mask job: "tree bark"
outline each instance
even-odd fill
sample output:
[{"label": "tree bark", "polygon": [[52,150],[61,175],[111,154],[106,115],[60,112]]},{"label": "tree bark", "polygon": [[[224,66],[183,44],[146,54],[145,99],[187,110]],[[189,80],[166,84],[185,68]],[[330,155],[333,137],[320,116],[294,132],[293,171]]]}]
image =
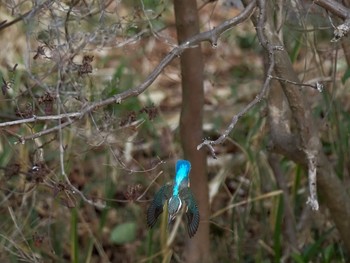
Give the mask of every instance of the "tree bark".
[{"label": "tree bark", "polygon": [[[200,45],[187,50],[180,56],[182,80],[182,102],[180,122],[180,129],[181,141],[184,153],[184,157],[190,161],[192,165],[191,176],[191,188],[198,203],[201,221],[197,233],[193,238],[188,240],[188,244],[185,249],[186,262],[209,262],[210,251],[209,236],[209,205],[207,175],[206,162],[206,155],[204,150],[197,151],[197,145],[201,143],[203,138],[202,125],[204,96],[203,85],[203,60]],[[192,36],[199,33],[199,24],[196,0],[175,0],[174,4],[178,42],[182,43]]]},{"label": "tree bark", "polygon": [[[311,108],[302,90],[298,86],[282,81],[280,83],[282,89],[278,90],[274,89],[270,90],[268,102],[270,137],[270,149],[275,152],[283,155],[307,168],[307,157],[305,154],[305,149],[311,149],[315,150],[317,158],[317,183],[319,192],[323,197],[324,202],[330,211],[333,220],[338,230],[347,250],[350,251],[350,210],[350,199],[346,189],[337,175],[332,165],[324,154],[319,136],[319,131],[311,112]],[[301,83],[294,69],[288,54],[284,49],[275,53],[275,62],[274,73],[277,77],[297,83]],[[270,44],[277,46],[282,46],[276,31],[269,18],[265,26],[265,34]],[[289,129],[291,124],[286,107],[290,109],[291,115],[291,119],[295,124],[297,133],[293,134]],[[266,17],[270,18],[273,17],[273,8],[269,7]],[[252,22],[257,25],[255,17]],[[265,0],[257,0],[262,4]]]}]

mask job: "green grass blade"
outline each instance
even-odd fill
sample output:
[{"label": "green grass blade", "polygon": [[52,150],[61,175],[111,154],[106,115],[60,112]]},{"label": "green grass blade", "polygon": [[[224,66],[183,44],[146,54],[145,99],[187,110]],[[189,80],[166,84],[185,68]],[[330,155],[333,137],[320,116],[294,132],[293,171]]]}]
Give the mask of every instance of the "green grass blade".
[{"label": "green grass blade", "polygon": [[73,208],[71,211],[71,235],[70,233],[71,239],[71,262],[73,263],[77,263],[79,262],[78,255],[78,233],[77,229],[78,225],[78,217],[76,208]]}]

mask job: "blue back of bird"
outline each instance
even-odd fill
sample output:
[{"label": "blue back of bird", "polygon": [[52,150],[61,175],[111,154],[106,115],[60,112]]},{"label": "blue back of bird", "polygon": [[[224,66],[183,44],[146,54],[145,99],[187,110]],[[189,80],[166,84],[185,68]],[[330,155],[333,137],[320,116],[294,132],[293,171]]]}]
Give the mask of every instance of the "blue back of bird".
[{"label": "blue back of bird", "polygon": [[178,195],[180,190],[185,188],[188,187],[189,187],[189,174],[191,167],[191,165],[189,161],[185,160],[178,160],[176,164],[176,168],[175,170],[176,174],[174,179],[173,194],[174,195]]}]

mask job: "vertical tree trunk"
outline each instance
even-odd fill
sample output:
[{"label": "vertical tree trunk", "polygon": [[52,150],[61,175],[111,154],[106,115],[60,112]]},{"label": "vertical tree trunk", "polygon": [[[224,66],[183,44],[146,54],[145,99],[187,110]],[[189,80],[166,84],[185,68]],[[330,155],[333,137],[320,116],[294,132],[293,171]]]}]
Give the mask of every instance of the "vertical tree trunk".
[{"label": "vertical tree trunk", "polygon": [[[201,220],[198,231],[194,237],[188,241],[186,248],[185,255],[187,262],[209,262],[209,251],[210,247],[209,242],[209,224],[208,220],[209,216],[208,188],[206,166],[206,155],[203,150],[197,151],[196,146],[202,142],[203,136],[202,130],[203,104],[204,100],[203,87],[203,61],[200,46],[186,50],[181,56],[180,60],[181,64],[182,84],[182,103],[180,123],[180,128],[181,140],[185,158],[189,160],[192,164],[191,177],[191,188],[198,203]],[[175,0],[174,4],[178,42],[180,43],[199,32],[199,26],[196,0]]]}]

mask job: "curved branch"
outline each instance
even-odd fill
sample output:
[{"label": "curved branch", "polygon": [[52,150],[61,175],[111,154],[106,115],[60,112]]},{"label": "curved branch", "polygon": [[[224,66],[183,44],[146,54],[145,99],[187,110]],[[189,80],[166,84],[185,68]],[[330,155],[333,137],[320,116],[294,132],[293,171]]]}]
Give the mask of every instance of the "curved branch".
[{"label": "curved branch", "polygon": [[29,11],[17,18],[9,22],[5,21],[7,20],[1,22],[0,25],[0,31],[6,28],[11,26],[16,23],[25,19],[32,16],[36,15],[41,9],[49,7],[50,5],[54,3],[54,0],[48,0]]},{"label": "curved branch", "polygon": [[314,0],[313,2],[318,5],[322,7],[328,11],[341,18],[345,20],[346,19],[350,17],[350,10],[346,7],[340,3],[334,0]]},{"label": "curved branch", "polygon": [[[252,0],[248,6],[237,16],[224,22],[215,28],[196,35],[190,38],[182,44],[172,49],[149,75],[143,83],[133,88],[102,101],[91,103],[78,112],[74,112],[56,115],[46,116],[34,116],[30,118],[0,123],[0,127],[3,127],[40,121],[69,119],[72,124],[74,122],[69,118],[75,118],[80,119],[87,114],[98,108],[106,106],[115,103],[121,104],[126,98],[137,96],[146,90],[156,79],[162,72],[166,66],[170,64],[174,58],[179,57],[185,50],[193,47],[202,42],[208,41],[214,46],[216,46],[218,38],[226,31],[248,19],[255,9],[256,1]],[[50,128],[49,132],[46,130],[42,131],[27,138],[23,137],[22,143],[29,138],[35,138],[56,131],[61,128],[59,125],[53,128]]]},{"label": "curved branch", "polygon": [[259,15],[257,25],[257,33],[259,40],[261,44],[268,53],[268,60],[269,65],[263,87],[257,96],[249,103],[238,113],[232,117],[231,122],[224,132],[221,135],[218,139],[214,140],[205,140],[197,146],[197,150],[201,149],[203,146],[207,146],[211,152],[212,156],[216,159],[215,149],[214,151],[213,145],[217,145],[223,143],[234,128],[239,119],[243,116],[253,107],[263,99],[270,85],[271,77],[275,64],[275,52],[284,50],[282,46],[275,46],[269,43],[265,35],[265,29],[266,11],[264,5],[258,1],[259,5]]}]

